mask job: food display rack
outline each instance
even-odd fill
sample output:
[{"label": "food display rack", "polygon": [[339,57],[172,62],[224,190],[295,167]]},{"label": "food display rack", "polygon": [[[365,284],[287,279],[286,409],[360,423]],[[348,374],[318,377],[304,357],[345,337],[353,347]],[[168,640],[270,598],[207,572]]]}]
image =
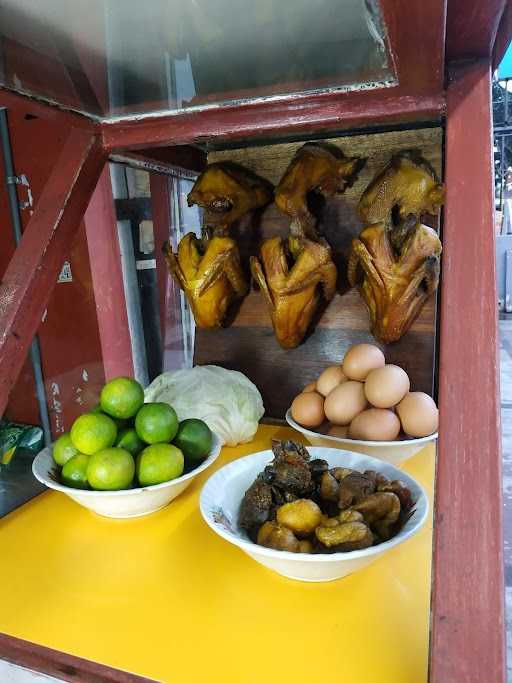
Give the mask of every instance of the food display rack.
[{"label": "food display rack", "polygon": [[[5,269],[0,286],[0,415],[4,411],[71,244],[85,213],[92,272],[101,283],[97,311],[105,375],[133,373],[119,259],[108,231],[93,228],[94,220],[111,211],[105,166],[109,159],[197,170],[205,155],[193,145],[202,144],[219,150],[265,143],[437,125],[443,127],[445,203],[442,225],[443,256],[438,315],[438,392],[440,419],[434,505],[431,619],[428,611],[430,538],[427,528],[406,548],[368,569],[364,581],[357,575],[343,583],[321,586],[291,585],[267,573],[209,534],[200,520],[196,502],[198,487],[153,519],[134,522],[111,543],[111,523],[95,520],[54,493],[46,493],[5,518],[0,525],[1,545],[13,554],[0,564],[6,593],[0,616],[0,657],[75,681],[137,681],[137,674],[161,680],[188,680],[183,658],[190,660],[197,676],[220,680],[261,680],[268,644],[281,637],[287,650],[299,652],[293,667],[319,674],[314,659],[326,655],[319,666],[348,680],[431,681],[438,683],[505,681],[505,662],[500,429],[490,84],[493,67],[499,62],[512,32],[512,6],[504,0],[468,4],[457,0],[380,1],[397,82],[388,87],[337,89],[241,99],[233,103],[165,113],[135,114],[113,118],[89,117],[7,88],[0,91],[0,101],[22,132],[24,154],[35,158],[48,152],[39,127],[46,123],[57,131],[60,152],[48,173],[39,172],[40,192],[20,243]],[[110,607],[97,585],[108,554],[114,574],[130,583],[123,604]],[[432,484],[433,454],[429,452],[409,464],[427,487]],[[223,454],[226,459],[268,446],[269,427],[262,427],[254,444]],[[56,563],[65,563],[70,577],[63,586],[51,579]],[[290,670],[274,651],[267,664],[286,678]],[[146,572],[155,592],[138,595],[137,577]],[[315,629],[311,637],[294,638],[298,618]],[[143,624],[139,641],[124,633],[129,624]],[[244,619],[251,620],[252,643],[244,641]],[[164,654],[151,649],[151,628]],[[114,640],[97,637],[101,622]],[[174,629],[180,629],[179,648],[171,648]],[[84,564],[96,558],[95,570],[84,573]],[[157,585],[167,581],[164,600]],[[370,607],[366,589],[375,593]],[[173,566],[173,547],[180,559]],[[366,663],[347,663],[347,657]]]}]

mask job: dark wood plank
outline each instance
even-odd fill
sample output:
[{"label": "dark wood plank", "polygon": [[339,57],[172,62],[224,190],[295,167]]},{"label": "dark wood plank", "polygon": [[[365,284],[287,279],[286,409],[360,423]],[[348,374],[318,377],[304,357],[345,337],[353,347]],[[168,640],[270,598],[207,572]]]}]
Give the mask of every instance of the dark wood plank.
[{"label": "dark wood plank", "polygon": [[[199,336],[194,359],[196,364],[214,364],[243,372],[257,385],[262,395],[267,418],[283,419],[293,399],[307,383],[316,379],[323,368],[341,361],[345,352],[350,345],[363,342],[376,343],[368,329],[354,330],[320,328],[303,344],[291,353],[281,348],[276,341],[272,329],[268,327],[246,327],[211,330],[196,330]],[[431,393],[433,377],[433,350],[432,336],[411,331],[407,336],[395,344],[387,346],[379,345],[383,350],[389,362],[401,365],[409,374],[414,389]]]},{"label": "dark wood plank", "polygon": [[431,682],[436,683],[505,682],[504,594],[502,516],[502,491],[497,326],[493,184],[490,83],[490,64],[476,62],[454,71],[448,88],[448,112],[446,136],[446,194],[440,324],[439,398],[440,409],[439,452],[437,469],[433,577],[434,581],[431,659]]},{"label": "dark wood plank", "polygon": [[58,651],[24,640],[0,633],[0,658],[18,665],[53,676],[69,683],[156,683],[153,679],[143,677]]},{"label": "dark wood plank", "polygon": [[[437,128],[341,137],[329,140],[349,155],[357,155],[368,158],[367,164],[354,184],[344,195],[328,200],[321,209],[320,229],[333,247],[340,277],[338,293],[319,319],[315,329],[304,344],[296,349],[286,351],[280,348],[274,337],[268,309],[260,292],[253,289],[242,303],[230,328],[216,331],[196,330],[195,359],[198,363],[218,363],[245,371],[262,390],[268,417],[282,418],[292,399],[307,382],[316,378],[327,365],[340,362],[348,346],[361,341],[375,342],[369,331],[369,316],[364,302],[356,289],[349,289],[345,278],[347,258],[351,240],[363,227],[356,210],[361,194],[374,176],[387,162],[392,154],[402,149],[414,147],[419,148],[440,174],[442,166],[441,151],[442,131]],[[384,350],[389,362],[395,362],[409,371],[414,388],[432,393],[435,337],[435,299],[431,298],[408,334],[397,344],[390,345]],[[209,162],[232,159],[277,184],[294,153],[304,143],[283,143],[210,152]],[[249,255],[257,253],[260,240],[276,234],[287,235],[289,219],[270,204],[264,211],[241,222],[237,230],[243,261],[247,263]]]},{"label": "dark wood plank", "polygon": [[23,365],[29,346],[41,320],[64,260],[71,247],[71,240],[80,226],[80,222],[104,165],[105,155],[95,135],[87,130],[72,129],[65,143],[24,233],[19,246],[13,256],[0,284],[0,416],[4,412],[10,391]]}]

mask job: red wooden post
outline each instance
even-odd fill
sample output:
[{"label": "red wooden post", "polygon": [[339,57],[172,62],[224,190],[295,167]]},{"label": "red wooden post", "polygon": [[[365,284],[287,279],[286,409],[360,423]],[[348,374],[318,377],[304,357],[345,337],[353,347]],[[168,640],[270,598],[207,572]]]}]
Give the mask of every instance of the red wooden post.
[{"label": "red wooden post", "polygon": [[94,192],[84,217],[96,307],[105,376],[107,380],[120,375],[133,376],[134,370],[122,271],[121,259],[111,182],[108,165],[106,165]]},{"label": "red wooden post", "polygon": [[72,129],[68,136],[21,240],[20,244],[13,256],[0,285],[0,416],[4,412],[10,391],[24,362],[30,343],[39,325],[64,259],[69,250],[71,241],[79,225],[104,164],[105,154],[95,134],[88,130]]},{"label": "red wooden post", "polygon": [[497,296],[496,292],[492,148],[491,130],[490,65],[487,60],[454,69],[447,91],[446,166],[446,198],[444,223],[439,375],[440,429],[435,508],[433,620],[431,656],[431,681],[435,683],[497,683],[505,681],[504,595],[499,377],[497,334]]}]

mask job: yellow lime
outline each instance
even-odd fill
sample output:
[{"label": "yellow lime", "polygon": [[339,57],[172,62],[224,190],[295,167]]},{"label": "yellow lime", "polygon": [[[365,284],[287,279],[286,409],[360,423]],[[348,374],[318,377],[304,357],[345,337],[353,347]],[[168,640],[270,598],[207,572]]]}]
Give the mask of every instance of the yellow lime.
[{"label": "yellow lime", "polygon": [[77,418],[72,426],[70,434],[73,445],[82,453],[90,455],[113,445],[117,435],[117,429],[115,424],[111,418],[101,413],[86,413]]},{"label": "yellow lime", "polygon": [[154,403],[147,403],[142,406],[138,412],[135,419],[135,428],[138,435],[142,440],[149,444],[162,443],[168,443],[174,438],[178,430],[178,419],[176,413],[172,407],[165,403],[156,402]]},{"label": "yellow lime", "polygon": [[132,455],[125,449],[115,447],[113,448],[107,448],[96,453],[90,457],[87,469],[87,478],[92,489],[99,490],[119,490],[129,488],[132,482],[135,471],[135,464]]},{"label": "yellow lime", "polygon": [[183,473],[184,465],[184,456],[180,449],[170,444],[159,443],[147,447],[137,456],[136,467],[137,477],[141,486],[149,486],[161,483],[177,478]]},{"label": "yellow lime", "polygon": [[63,466],[75,455],[80,452],[73,444],[70,435],[67,431],[58,438],[53,447],[53,457],[55,461],[59,466]]},{"label": "yellow lime", "polygon": [[103,388],[100,395],[100,404],[102,411],[115,418],[128,419],[135,416],[138,411],[144,403],[144,392],[142,387],[136,380],[126,377],[119,377],[109,381]]},{"label": "yellow lime", "polygon": [[64,465],[61,472],[61,479],[63,484],[69,487],[83,489],[89,488],[87,476],[87,469],[90,457],[87,455],[82,453],[78,453],[70,458]]},{"label": "yellow lime", "polygon": [[135,429],[133,428],[126,428],[118,432],[118,436],[115,442],[115,446],[123,448],[129,452],[135,457],[138,453],[144,449],[146,444],[139,438]]},{"label": "yellow lime", "polygon": [[202,460],[209,454],[212,444],[212,435],[211,431],[206,423],[200,419],[190,418],[182,421],[179,425],[178,431],[173,442],[183,453],[186,459],[190,461],[196,463]]}]

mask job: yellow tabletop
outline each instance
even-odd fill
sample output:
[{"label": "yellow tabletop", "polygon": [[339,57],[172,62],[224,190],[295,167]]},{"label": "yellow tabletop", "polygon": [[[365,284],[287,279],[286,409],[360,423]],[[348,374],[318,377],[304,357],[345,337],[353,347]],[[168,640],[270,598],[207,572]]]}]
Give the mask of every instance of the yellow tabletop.
[{"label": "yellow tabletop", "polygon": [[[422,683],[427,680],[432,518],[417,535],[362,571],[332,583],[310,584],[288,580],[266,569],[212,532],[201,519],[197,500],[202,485],[211,472],[234,458],[269,448],[270,437],[297,437],[290,429],[261,425],[254,442],[234,448],[225,448],[215,466],[202,475],[169,507],[150,516],[132,520],[112,520],[96,516],[58,492],[45,493],[0,521],[0,632],[168,683],[255,683],[336,681],[350,683]],[[432,501],[435,450],[431,445],[405,464],[404,468],[423,485]]]}]

